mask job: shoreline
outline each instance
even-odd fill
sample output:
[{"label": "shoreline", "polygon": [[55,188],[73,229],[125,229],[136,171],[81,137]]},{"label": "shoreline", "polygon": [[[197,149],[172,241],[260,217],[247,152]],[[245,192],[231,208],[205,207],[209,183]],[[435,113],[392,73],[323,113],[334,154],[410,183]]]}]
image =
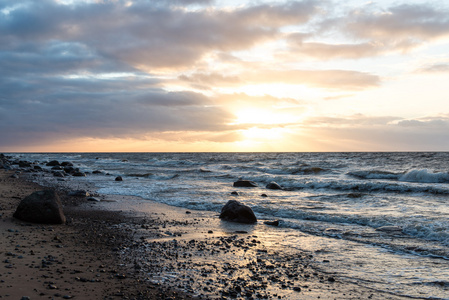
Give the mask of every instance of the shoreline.
[{"label": "shoreline", "polygon": [[[47,296],[86,299],[213,299],[400,299],[407,298],[365,288],[314,268],[313,257],[305,251],[282,249],[275,243],[277,228],[261,224],[245,225],[220,221],[217,212],[193,211],[127,196],[100,195],[100,202],[88,202],[85,198],[69,197],[61,189],[64,211],[69,220],[66,225],[44,226],[37,224],[26,224],[11,217],[21,199],[35,190],[43,188],[31,182],[9,177],[15,172],[0,170],[1,239],[10,243],[2,243],[1,252],[9,273],[0,277],[0,298],[20,299],[26,291],[17,281],[26,277],[29,294]],[[42,262],[52,258],[57,268],[42,268]],[[19,241],[27,241],[26,246],[16,247]],[[35,275],[29,274],[28,269],[33,269]],[[26,255],[34,251],[33,257]]]}]

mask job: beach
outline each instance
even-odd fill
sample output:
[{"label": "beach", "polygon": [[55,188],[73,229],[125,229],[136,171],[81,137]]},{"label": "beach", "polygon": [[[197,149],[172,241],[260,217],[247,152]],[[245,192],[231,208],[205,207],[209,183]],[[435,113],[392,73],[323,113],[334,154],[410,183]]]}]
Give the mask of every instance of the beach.
[{"label": "beach", "polygon": [[1,262],[0,283],[0,299],[149,299],[191,299],[191,297],[183,295],[170,287],[141,281],[135,270],[120,260],[118,249],[129,245],[133,241],[121,231],[113,230],[113,226],[123,221],[123,216],[116,212],[103,210],[92,210],[79,208],[84,199],[64,196],[63,192],[59,193],[64,204],[64,212],[69,221],[64,225],[46,225],[24,222],[11,217],[21,199],[35,191],[45,189],[39,185],[16,178],[10,178],[15,172],[0,170],[0,235],[1,243],[0,250]]},{"label": "beach", "polygon": [[[342,264],[340,269],[335,267],[341,260],[334,261],[328,254],[338,250],[329,248],[319,238],[299,232],[295,229],[274,226],[266,220],[261,219],[255,224],[244,224],[219,220],[219,210],[201,210],[172,206],[136,196],[98,193],[99,188],[92,184],[95,175],[87,173],[80,181],[74,176],[66,175],[63,180],[54,174],[59,170],[45,169],[46,162],[23,162],[17,161],[5,163],[6,170],[0,170],[0,221],[2,269],[0,280],[0,298],[11,299],[43,299],[47,298],[78,299],[411,299],[427,299],[427,297],[410,297],[395,294],[398,284],[392,291],[377,289],[356,280],[349,275],[352,270]],[[65,225],[47,225],[24,222],[11,217],[21,200],[33,192],[49,188],[56,190],[61,200],[67,221]],[[350,247],[351,241],[338,240],[340,244],[346,245],[348,252],[339,255],[352,255],[362,263],[360,258],[369,255],[366,251],[353,252],[359,248]],[[401,241],[404,237],[394,232],[386,234]],[[285,247],[285,241],[295,239],[295,247]],[[240,198],[248,192],[239,190]],[[441,282],[438,288],[447,289]],[[120,186],[124,183],[116,181],[115,185]],[[114,180],[114,176],[109,175],[109,180]],[[312,246],[319,250],[311,251]]]},{"label": "beach", "polygon": [[309,299],[410,299],[383,291],[365,287],[342,276],[343,270],[337,274],[322,267],[330,261],[319,261],[310,251],[302,250],[300,244],[294,251],[278,245],[278,239],[286,230],[267,225],[260,221],[256,224],[241,224],[223,221],[218,218],[219,212],[190,209],[163,204],[133,196],[97,194],[93,186],[83,185],[82,189],[95,196],[95,200],[88,201],[86,196],[69,196],[70,192],[79,189],[81,185],[71,186],[67,182],[55,183],[50,187],[56,189],[62,201],[67,221],[65,225],[46,225],[23,222],[11,217],[21,199],[35,191],[47,188],[30,181],[37,173],[26,169],[0,170],[0,227],[1,249],[0,298],[9,299],[46,299],[51,298],[72,299]]}]

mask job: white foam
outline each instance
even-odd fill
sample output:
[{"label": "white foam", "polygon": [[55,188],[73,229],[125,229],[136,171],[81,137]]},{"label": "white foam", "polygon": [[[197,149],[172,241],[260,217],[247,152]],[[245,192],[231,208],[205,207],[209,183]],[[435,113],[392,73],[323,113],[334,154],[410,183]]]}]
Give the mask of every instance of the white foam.
[{"label": "white foam", "polygon": [[409,171],[403,175],[399,178],[399,181],[409,182],[432,183],[449,183],[449,173],[447,172],[432,172],[427,169],[414,169]]}]

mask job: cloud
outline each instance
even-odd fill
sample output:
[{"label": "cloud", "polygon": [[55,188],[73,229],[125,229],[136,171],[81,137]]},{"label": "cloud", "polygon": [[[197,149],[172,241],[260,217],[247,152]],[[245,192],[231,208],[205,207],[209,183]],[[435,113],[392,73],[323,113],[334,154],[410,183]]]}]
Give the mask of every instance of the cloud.
[{"label": "cloud", "polygon": [[427,117],[406,120],[400,117],[388,116],[368,116],[357,114],[359,115],[334,117],[316,117],[307,119],[300,126],[301,130],[297,132],[302,133],[302,139],[325,151],[331,149],[334,151],[424,151],[449,150],[449,117],[446,115]]},{"label": "cloud", "polygon": [[280,83],[298,85],[305,85],[318,88],[350,90],[359,90],[379,86],[381,79],[377,76],[369,73],[347,70],[273,70],[264,69],[252,72],[244,72],[236,76],[228,77],[214,73],[196,73],[189,75],[181,75],[178,79],[197,84],[212,84],[215,86],[234,86],[248,84]]},{"label": "cloud", "polygon": [[411,49],[426,42],[440,38],[449,36],[449,12],[447,8],[442,7],[438,7],[428,4],[404,4],[393,6],[388,9],[384,10],[366,8],[352,11],[343,22],[343,28],[347,34],[357,38],[365,39],[383,44],[386,49],[394,49],[403,51]]},{"label": "cloud", "polygon": [[[178,0],[175,4],[168,1],[135,1],[129,6],[126,1],[110,2],[84,3],[77,5],[63,5],[47,0],[42,1],[24,1],[22,5],[12,10],[0,20],[1,48],[14,48],[21,47],[26,43],[40,43],[51,40],[66,43],[76,42],[89,47],[93,51],[106,57],[118,59],[140,69],[159,68],[186,67],[200,60],[205,54],[216,51],[242,50],[251,47],[257,43],[277,36],[281,26],[306,23],[316,12],[316,1],[307,0],[298,2],[296,1],[278,4],[265,4],[227,9],[213,8],[194,10],[172,7],[176,4],[186,4]],[[211,1],[194,1],[198,4],[209,4]]]},{"label": "cloud", "polygon": [[417,70],[418,73],[449,73],[449,63],[437,63],[426,66],[425,66]]},{"label": "cloud", "polygon": [[[321,19],[318,23],[318,28],[309,32],[297,32],[289,33],[286,37],[289,55],[299,57],[303,56],[327,60],[339,58],[344,59],[359,59],[367,57],[373,57],[396,52],[406,52],[436,40],[449,37],[449,9],[445,7],[440,7],[433,3],[392,5],[388,8],[381,8],[372,2],[368,2],[355,9],[343,11],[339,16],[329,13],[328,17]],[[323,42],[319,40],[333,34],[339,42]]]}]

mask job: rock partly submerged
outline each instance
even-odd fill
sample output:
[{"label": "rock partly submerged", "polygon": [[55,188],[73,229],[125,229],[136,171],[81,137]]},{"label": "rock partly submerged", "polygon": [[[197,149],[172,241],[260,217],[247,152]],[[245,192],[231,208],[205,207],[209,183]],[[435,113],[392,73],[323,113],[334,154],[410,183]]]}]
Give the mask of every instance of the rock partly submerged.
[{"label": "rock partly submerged", "polygon": [[282,187],[277,183],[273,181],[269,183],[266,186],[267,189],[278,190],[282,190]]},{"label": "rock partly submerged", "polygon": [[234,188],[235,187],[257,187],[258,185],[254,181],[246,180],[239,180],[233,183]]},{"label": "rock partly submerged", "polygon": [[28,222],[46,224],[65,224],[66,219],[62,209],[62,205],[58,195],[54,190],[45,190],[41,191],[37,191],[26,197],[20,202],[13,216],[18,219]]},{"label": "rock partly submerged", "polygon": [[257,222],[257,218],[251,208],[235,200],[229,200],[224,206],[221,211],[220,219],[227,221],[235,222],[239,223],[252,224]]}]

